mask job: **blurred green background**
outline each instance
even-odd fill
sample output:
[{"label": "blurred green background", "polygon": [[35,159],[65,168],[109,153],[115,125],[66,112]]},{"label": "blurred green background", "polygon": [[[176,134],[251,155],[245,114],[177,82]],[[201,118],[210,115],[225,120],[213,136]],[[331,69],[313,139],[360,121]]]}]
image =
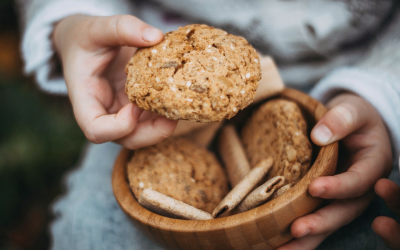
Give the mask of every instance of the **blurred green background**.
[{"label": "blurred green background", "polygon": [[76,164],[85,141],[84,137],[74,119],[70,103],[67,97],[47,95],[38,89],[33,79],[23,75],[20,51],[20,32],[13,0],[0,0],[0,6],[0,249],[48,249],[50,242],[48,231],[48,225],[51,220],[50,205],[57,197],[63,193],[62,177],[65,172]]}]

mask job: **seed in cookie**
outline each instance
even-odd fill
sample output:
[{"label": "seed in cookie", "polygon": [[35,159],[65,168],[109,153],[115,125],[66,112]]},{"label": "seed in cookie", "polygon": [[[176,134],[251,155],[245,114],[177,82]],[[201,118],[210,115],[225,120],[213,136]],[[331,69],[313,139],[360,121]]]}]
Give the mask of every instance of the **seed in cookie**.
[{"label": "seed in cookie", "polygon": [[[204,25],[188,25],[173,32],[167,33],[161,43],[153,47],[139,49],[129,62],[126,68],[127,77],[126,92],[131,102],[136,103],[140,108],[152,111],[174,120],[179,119],[197,122],[205,122],[220,121],[224,119],[229,119],[252,102],[261,76],[261,72],[258,55],[254,49],[244,38],[235,36],[218,29]],[[136,83],[140,84],[136,87],[132,87]],[[176,109],[180,112],[171,112]]]}]

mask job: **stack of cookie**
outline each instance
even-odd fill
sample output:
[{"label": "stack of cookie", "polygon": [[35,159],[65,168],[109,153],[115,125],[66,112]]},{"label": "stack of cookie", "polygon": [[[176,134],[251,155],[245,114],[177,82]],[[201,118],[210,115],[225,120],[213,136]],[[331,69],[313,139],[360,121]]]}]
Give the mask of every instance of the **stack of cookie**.
[{"label": "stack of cookie", "polygon": [[[298,182],[308,170],[311,164],[312,147],[307,135],[307,124],[297,103],[283,99],[273,99],[265,103],[255,110],[243,127],[240,140],[233,126],[229,125],[223,128],[219,140],[219,151],[226,168],[233,189],[231,191],[237,197],[240,193],[240,199],[231,205],[229,199],[225,198],[213,212],[214,216],[222,215],[237,207],[236,212],[247,211],[281,195]],[[269,165],[268,170],[259,174],[257,179],[253,181],[248,180],[250,174],[263,165]]]},{"label": "stack of cookie", "polygon": [[[155,145],[134,151],[127,167],[129,181],[132,192],[143,206],[156,213],[175,218],[205,220],[241,212],[254,208],[282,194],[296,183],[308,170],[311,160],[311,145],[308,139],[306,123],[299,108],[295,103],[286,100],[274,99],[260,106],[247,121],[243,128],[240,139],[233,125],[227,125],[221,131],[218,144],[224,168],[213,154],[205,148],[212,139],[222,123],[212,123],[207,129],[199,130],[189,138],[174,137]],[[220,121],[229,119],[252,102],[261,78],[260,60],[256,52],[244,39],[205,25],[190,25],[165,35],[164,41],[153,47],[138,50],[126,67],[128,77],[126,89],[129,99],[143,109],[152,111],[171,119],[187,120],[191,122],[204,123]],[[192,141],[195,137],[197,144]]]},{"label": "stack of cookie", "polygon": [[219,153],[224,163],[223,168],[213,153],[187,139],[179,137],[173,137],[155,145],[134,151],[132,157],[127,165],[128,177],[131,189],[135,196],[141,204],[150,210],[163,215],[175,218],[205,220],[247,211],[265,203],[281,195],[298,182],[310,167],[311,159],[311,145],[307,136],[307,126],[299,108],[294,102],[281,99],[275,99],[267,102],[258,108],[247,121],[242,130],[240,139],[233,125],[227,125],[222,129],[219,139]]}]

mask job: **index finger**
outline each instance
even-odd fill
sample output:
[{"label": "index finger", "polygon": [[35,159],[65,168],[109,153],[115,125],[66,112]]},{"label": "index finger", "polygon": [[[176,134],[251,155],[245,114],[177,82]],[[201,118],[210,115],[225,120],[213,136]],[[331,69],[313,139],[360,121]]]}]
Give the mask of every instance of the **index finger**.
[{"label": "index finger", "polygon": [[385,161],[383,157],[380,155],[378,150],[374,148],[370,148],[363,151],[358,152],[355,158],[354,163],[346,172],[332,176],[327,176],[319,177],[310,183],[309,187],[309,191],[312,196],[328,199],[344,199],[357,197],[362,195],[372,188],[375,182],[380,178],[384,176],[387,167],[382,167]]},{"label": "index finger", "polygon": [[153,119],[144,120],[138,123],[134,130],[128,135],[122,138],[115,141],[120,144],[127,148],[131,149],[135,149],[140,148],[158,143],[171,136],[177,124],[177,121],[170,120],[164,117],[159,116]]},{"label": "index finger", "polygon": [[[95,88],[91,88],[77,87],[82,91],[73,91],[74,95],[71,99],[75,116],[78,123],[88,140],[94,143],[102,143],[119,139],[127,135],[133,131],[142,112],[142,110],[136,105],[132,103],[127,104],[119,109],[117,114],[109,114],[106,109],[107,99],[112,99],[113,91],[100,91]],[[101,88],[102,83],[98,83],[98,88]],[[103,87],[106,88],[107,84],[103,83]]]}]

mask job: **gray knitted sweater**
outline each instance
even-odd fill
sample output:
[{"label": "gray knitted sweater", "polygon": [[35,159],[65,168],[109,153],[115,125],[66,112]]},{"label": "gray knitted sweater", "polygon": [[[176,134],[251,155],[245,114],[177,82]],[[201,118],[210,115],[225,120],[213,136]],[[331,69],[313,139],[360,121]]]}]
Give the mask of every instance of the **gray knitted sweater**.
[{"label": "gray knitted sweater", "polygon": [[132,14],[165,31],[175,29],[179,26],[191,22],[206,23],[245,37],[262,53],[272,55],[278,63],[283,79],[287,85],[307,89],[314,86],[311,93],[314,97],[324,102],[341,90],[353,91],[368,100],[381,114],[389,130],[395,152],[399,152],[400,146],[400,12],[393,0],[300,0],[296,1],[234,0],[158,0],[150,1],[104,0],[20,0],[21,20],[24,31],[22,49],[26,73],[34,74],[40,87],[48,92],[65,94],[67,91],[62,74],[56,70],[55,63],[57,59],[49,37],[52,31],[54,23],[69,15],[76,14],[99,15]]},{"label": "gray knitted sweater", "polygon": [[[38,85],[44,90],[51,93],[67,94],[66,85],[61,72],[57,71],[55,54],[50,38],[54,23],[69,15],[76,14],[98,15],[133,14],[154,26],[166,31],[173,30],[180,26],[191,22],[205,23],[226,29],[233,33],[244,36],[262,53],[272,55],[277,62],[284,81],[288,85],[311,90],[310,94],[324,103],[340,91],[351,91],[365,98],[379,111],[387,126],[396,153],[400,151],[400,11],[391,0],[297,0],[293,1],[269,0],[155,0],[151,4],[147,1],[109,0],[20,0],[21,20],[24,31],[22,49],[26,73],[35,75]],[[51,207],[56,218],[50,226],[52,237],[52,249],[60,250],[65,249],[160,249],[141,234],[126,217],[116,203],[111,186],[111,169],[120,148],[111,142],[99,145],[89,144],[78,169],[67,176],[66,181],[68,192]],[[326,249],[384,249],[381,241],[379,247],[377,237],[372,231],[370,225],[375,214],[370,219],[363,217],[355,223],[357,230],[347,228],[340,234],[325,243],[321,248]]]}]

